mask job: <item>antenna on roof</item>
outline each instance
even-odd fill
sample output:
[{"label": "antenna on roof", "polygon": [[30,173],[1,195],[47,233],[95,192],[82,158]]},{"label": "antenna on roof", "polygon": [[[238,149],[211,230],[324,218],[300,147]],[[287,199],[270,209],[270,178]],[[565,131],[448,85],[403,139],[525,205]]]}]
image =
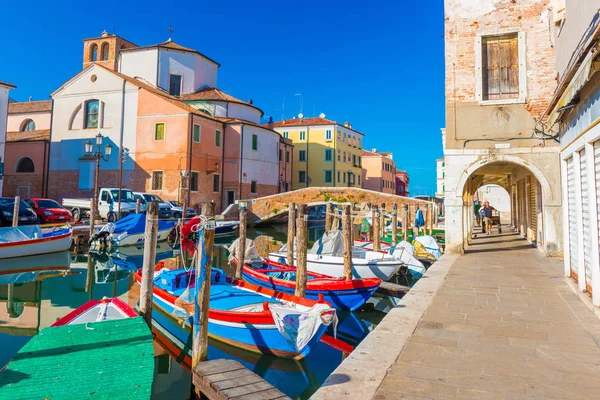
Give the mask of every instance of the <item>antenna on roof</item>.
[{"label": "antenna on roof", "polygon": [[302,119],[304,117],[303,113],[299,113],[298,116],[298,118]]},{"label": "antenna on roof", "polygon": [[295,95],[295,96],[299,96],[300,108],[300,113],[304,112],[303,111],[303,93],[298,93],[296,94]]},{"label": "antenna on roof", "polygon": [[326,114],[322,113],[321,114],[320,112],[319,117],[324,119],[326,116]]},{"label": "antenna on roof", "polygon": [[168,28],[169,38],[168,37],[168,42],[171,42],[172,40],[172,36],[175,30],[174,29],[171,24]]}]

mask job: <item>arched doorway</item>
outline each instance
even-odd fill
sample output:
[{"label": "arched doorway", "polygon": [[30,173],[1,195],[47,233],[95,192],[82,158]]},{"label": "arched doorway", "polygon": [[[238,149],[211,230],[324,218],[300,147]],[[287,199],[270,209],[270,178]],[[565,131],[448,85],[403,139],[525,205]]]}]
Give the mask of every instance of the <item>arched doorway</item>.
[{"label": "arched doorway", "polygon": [[453,199],[447,198],[447,211],[451,209],[453,216],[447,216],[448,221],[446,231],[447,248],[452,252],[462,252],[471,240],[475,218],[474,207],[477,191],[487,185],[496,185],[504,189],[509,197],[510,211],[502,222],[526,239],[533,245],[538,247],[549,255],[554,255],[562,249],[558,240],[561,217],[560,207],[554,200],[552,196],[560,195],[560,188],[551,188],[546,177],[536,166],[519,157],[510,155],[493,156],[481,158],[471,164],[459,175]]}]

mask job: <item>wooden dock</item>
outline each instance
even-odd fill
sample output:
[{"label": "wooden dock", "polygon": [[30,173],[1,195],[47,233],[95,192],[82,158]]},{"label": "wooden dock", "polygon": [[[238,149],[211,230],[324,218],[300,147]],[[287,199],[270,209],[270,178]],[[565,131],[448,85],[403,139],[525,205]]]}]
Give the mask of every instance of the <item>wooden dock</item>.
[{"label": "wooden dock", "polygon": [[376,292],[377,293],[394,297],[401,298],[411,289],[407,286],[396,284],[389,282],[382,282]]},{"label": "wooden dock", "polygon": [[217,359],[218,360],[205,361],[198,364],[193,370],[193,385],[195,386],[197,393],[200,392],[210,400],[227,400],[231,399],[240,400],[276,400],[291,399],[285,395],[261,377],[251,371],[235,360]]}]

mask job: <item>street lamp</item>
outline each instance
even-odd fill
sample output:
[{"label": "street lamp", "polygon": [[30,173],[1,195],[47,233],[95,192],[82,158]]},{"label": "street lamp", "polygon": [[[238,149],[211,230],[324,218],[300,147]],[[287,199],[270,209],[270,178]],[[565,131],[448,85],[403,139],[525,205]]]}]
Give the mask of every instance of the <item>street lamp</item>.
[{"label": "street lamp", "polygon": [[91,215],[90,227],[93,231],[94,222],[98,215],[98,185],[100,162],[101,159],[107,163],[112,153],[112,145],[108,142],[104,147],[104,153],[102,150],[103,135],[99,133],[95,136],[96,140],[97,150],[93,152],[94,143],[91,140],[85,143],[85,150],[86,156],[96,160],[94,183],[94,196],[93,200],[94,204],[94,215]]}]

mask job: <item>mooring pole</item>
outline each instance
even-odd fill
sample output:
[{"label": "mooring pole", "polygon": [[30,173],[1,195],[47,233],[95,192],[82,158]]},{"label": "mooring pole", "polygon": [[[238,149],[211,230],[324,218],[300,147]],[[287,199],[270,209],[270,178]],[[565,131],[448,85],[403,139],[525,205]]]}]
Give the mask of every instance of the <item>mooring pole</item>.
[{"label": "mooring pole", "polygon": [[326,211],[325,226],[325,230],[328,231],[332,230],[333,222],[333,204],[328,202],[326,205]]},{"label": "mooring pole", "polygon": [[397,236],[397,231],[398,213],[397,204],[393,202],[392,209],[392,220],[391,225],[392,223],[392,244],[395,245],[398,243]]},{"label": "mooring pole", "polygon": [[140,214],[141,210],[141,200],[142,199],[138,198],[136,200],[136,207],[135,212],[136,214]]},{"label": "mooring pole", "polygon": [[147,204],[146,217],[146,223],[144,237],[144,247],[142,273],[142,281],[140,293],[140,313],[148,325],[151,326],[152,312],[153,283],[155,266],[158,225],[158,202],[150,202]]},{"label": "mooring pole", "polygon": [[308,242],[307,217],[307,204],[298,204],[298,213],[296,221],[297,247],[296,251],[297,255],[296,277],[295,296],[304,297],[306,293],[307,277],[307,248]]},{"label": "mooring pole", "polygon": [[402,226],[402,236],[404,241],[408,241],[409,220],[410,217],[409,204],[403,204]]},{"label": "mooring pole", "polygon": [[380,216],[380,238],[384,238],[386,237],[385,230],[385,203],[381,203]]},{"label": "mooring pole", "polygon": [[93,201],[91,201],[90,208],[90,232],[89,230],[90,237],[93,235],[95,227],[96,204],[94,201]]},{"label": "mooring pole", "polygon": [[296,204],[293,202],[289,203],[288,218],[287,248],[287,252],[286,257],[287,263],[290,267],[294,265],[294,245],[295,239],[294,241],[295,236],[296,212]]},{"label": "mooring pole", "polygon": [[18,225],[19,217],[20,197],[21,196],[15,196],[14,201],[13,216],[12,225],[13,227],[17,227]]},{"label": "mooring pole", "polygon": [[88,293],[88,297],[91,302],[93,296],[93,294],[92,296],[94,282],[95,280],[95,263],[90,253],[88,253],[87,262],[87,266],[86,285],[85,289]]},{"label": "mooring pole", "polygon": [[428,235],[431,236],[432,236],[433,230],[433,203],[426,205],[427,209],[427,219]]},{"label": "mooring pole", "polygon": [[380,226],[380,219],[379,210],[377,205],[373,205],[372,211],[373,231],[373,250],[375,251],[379,251],[380,249],[380,233],[381,235]]},{"label": "mooring pole", "polygon": [[212,261],[215,229],[214,228],[215,204],[211,202],[205,203],[202,209],[206,222],[205,226],[198,231],[199,235],[198,249],[197,251],[195,280],[196,284],[195,309],[193,328],[192,359],[192,369],[199,363],[207,359],[208,336],[208,318],[210,294],[210,287],[212,271]]},{"label": "mooring pole", "polygon": [[242,279],[242,272],[245,261],[245,247],[247,235],[247,210],[245,201],[241,201],[238,203],[239,215],[239,238],[237,250],[237,265],[235,277],[238,279]]},{"label": "mooring pole", "polygon": [[343,208],[342,223],[343,245],[344,268],[343,271],[345,279],[352,279],[353,276],[352,271],[352,211],[350,205],[345,205]]}]

